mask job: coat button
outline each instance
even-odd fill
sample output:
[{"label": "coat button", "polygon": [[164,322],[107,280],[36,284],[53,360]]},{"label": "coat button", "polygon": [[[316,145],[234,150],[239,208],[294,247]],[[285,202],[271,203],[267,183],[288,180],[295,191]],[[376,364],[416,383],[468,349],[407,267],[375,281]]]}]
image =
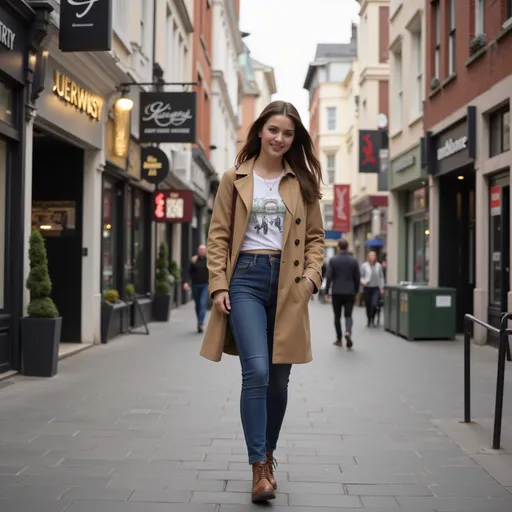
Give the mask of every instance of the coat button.
[{"label": "coat button", "polygon": [[301,281],[301,278],[297,276],[295,279],[295,282],[298,283]]},{"label": "coat button", "polygon": [[298,239],[295,240],[295,244],[297,247],[300,243],[300,240]]},{"label": "coat button", "polygon": [[301,219],[299,217],[298,219],[297,217],[296,222],[297,225],[301,223]]},{"label": "coat button", "polygon": [[295,260],[294,263],[295,266],[299,266],[299,261],[297,260]]}]

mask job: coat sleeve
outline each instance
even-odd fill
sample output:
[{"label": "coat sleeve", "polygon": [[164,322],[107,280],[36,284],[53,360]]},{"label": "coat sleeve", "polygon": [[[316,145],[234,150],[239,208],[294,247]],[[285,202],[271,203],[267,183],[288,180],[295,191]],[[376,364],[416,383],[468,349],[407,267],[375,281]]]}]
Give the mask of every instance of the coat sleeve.
[{"label": "coat sleeve", "polygon": [[216,291],[226,291],[230,288],[227,279],[226,270],[227,266],[231,223],[231,215],[234,179],[234,171],[233,169],[226,172],[222,177],[216,196],[208,234],[207,249],[207,263],[209,274],[209,293],[211,297]]},{"label": "coat sleeve", "polygon": [[324,255],[325,237],[319,199],[307,205],[306,231],[305,242],[305,268],[304,275],[312,280],[315,286],[314,294],[320,290],[322,281],[322,266],[324,262]]},{"label": "coat sleeve", "polygon": [[354,283],[356,294],[358,293],[361,283],[361,276],[359,267],[358,263],[354,259]]}]

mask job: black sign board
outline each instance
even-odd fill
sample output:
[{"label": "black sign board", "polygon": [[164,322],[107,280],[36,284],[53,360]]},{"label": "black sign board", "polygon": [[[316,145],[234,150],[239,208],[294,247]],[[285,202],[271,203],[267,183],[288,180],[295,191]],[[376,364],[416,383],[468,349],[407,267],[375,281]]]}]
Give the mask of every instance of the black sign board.
[{"label": "black sign board", "polygon": [[140,125],[139,138],[140,142],[171,143],[196,143],[196,92],[145,92],[140,94]]},{"label": "black sign board", "polygon": [[61,0],[60,5],[60,22],[59,49],[64,52],[107,51],[111,50],[112,44],[112,0]]},{"label": "black sign board", "polygon": [[378,130],[360,130],[359,135],[359,172],[364,173],[374,173],[378,174],[380,171],[380,165],[379,152],[381,148],[381,132]]},{"label": "black sign board", "polygon": [[141,179],[142,179],[152,184],[159,184],[165,180],[169,172],[169,161],[167,155],[160,149],[156,147],[146,147],[141,149]]},{"label": "black sign board", "polygon": [[19,82],[25,82],[24,54],[26,45],[26,33],[22,24],[8,12],[0,7],[0,68],[2,72],[8,74]]}]

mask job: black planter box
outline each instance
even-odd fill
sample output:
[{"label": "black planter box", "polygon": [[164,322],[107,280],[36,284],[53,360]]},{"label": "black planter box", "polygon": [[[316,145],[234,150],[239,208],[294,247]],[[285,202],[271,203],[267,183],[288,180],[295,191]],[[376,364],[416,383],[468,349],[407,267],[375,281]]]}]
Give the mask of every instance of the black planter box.
[{"label": "black planter box", "polygon": [[111,339],[121,334],[129,331],[131,318],[131,303],[126,303],[120,300],[117,304],[112,304],[102,300],[101,311],[101,342],[106,343]]},{"label": "black planter box", "polygon": [[161,322],[166,322],[169,320],[171,307],[171,294],[155,294],[153,301],[153,317],[154,321]]},{"label": "black planter box", "polygon": [[22,373],[27,376],[42,377],[52,377],[57,373],[59,349],[62,323],[62,317],[56,318],[38,318],[24,317],[21,321]]}]

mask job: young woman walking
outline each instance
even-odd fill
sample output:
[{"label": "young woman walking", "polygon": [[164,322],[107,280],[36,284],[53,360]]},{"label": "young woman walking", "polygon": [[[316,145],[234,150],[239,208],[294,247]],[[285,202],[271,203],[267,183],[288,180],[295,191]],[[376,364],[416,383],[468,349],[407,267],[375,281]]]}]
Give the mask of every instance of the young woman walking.
[{"label": "young woman walking", "polygon": [[216,197],[208,237],[209,292],[215,303],[207,328],[201,352],[208,359],[219,362],[223,352],[240,357],[242,372],[241,417],[249,458],[253,470],[252,501],[257,502],[274,499],[277,486],[273,473],[276,463],[273,455],[285,414],[291,365],[312,361],[308,307],[310,296],[321,288],[324,251],[324,233],[320,205],[321,166],[314,154],[312,141],[294,106],[281,100],[269,104],[249,129],[247,141],[237,157],[237,165],[223,175]]}]

